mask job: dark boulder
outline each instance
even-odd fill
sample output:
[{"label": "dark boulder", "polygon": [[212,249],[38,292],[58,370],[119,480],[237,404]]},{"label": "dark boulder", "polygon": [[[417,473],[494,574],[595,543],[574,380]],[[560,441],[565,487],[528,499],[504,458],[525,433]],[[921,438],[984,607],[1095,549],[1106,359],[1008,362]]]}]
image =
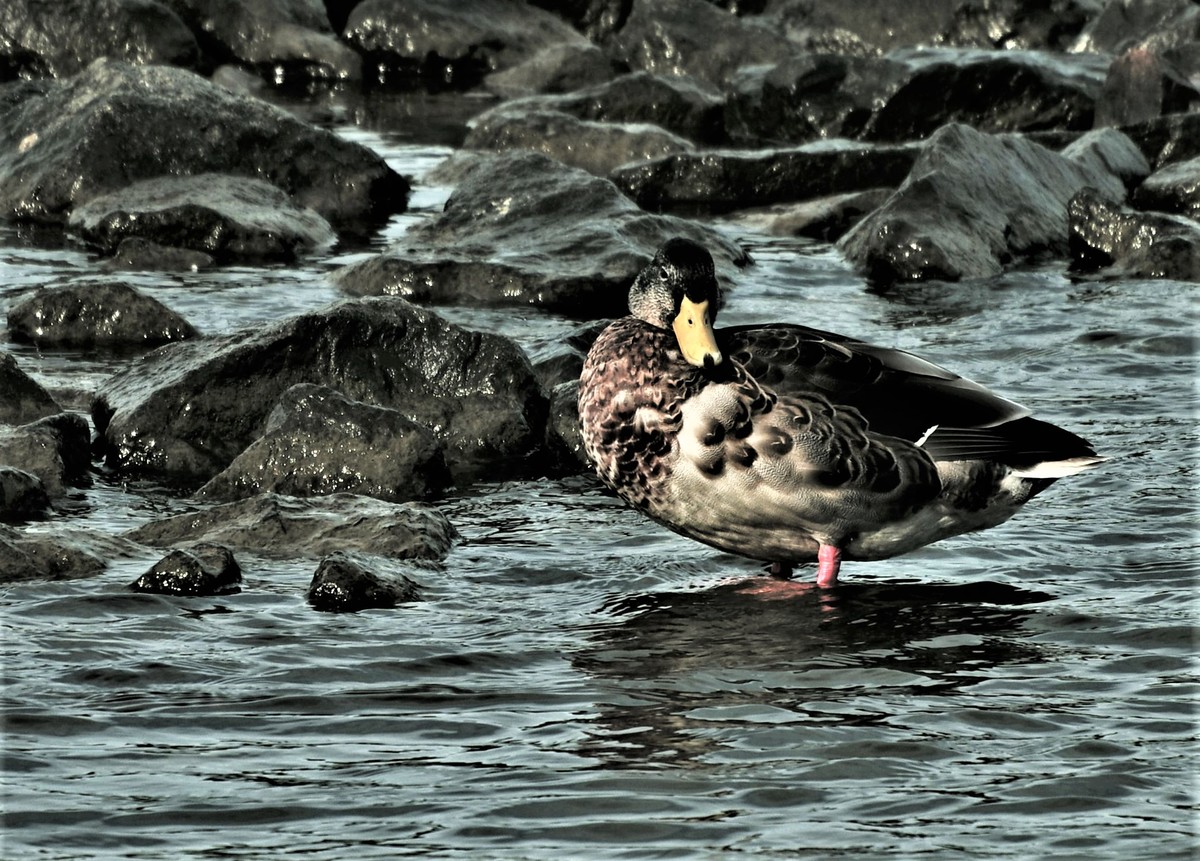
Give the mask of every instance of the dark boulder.
[{"label": "dark boulder", "polygon": [[278,261],[289,262],[304,254],[331,247],[336,237],[327,221],[312,210],[295,205],[286,193],[268,182],[223,174],[199,174],[195,175],[154,177],[92,198],[70,212],[69,228],[105,253],[112,254],[126,238],[142,238],[162,245],[202,252],[221,264]]},{"label": "dark boulder", "polygon": [[38,383],[21,369],[13,355],[7,351],[0,350],[0,425],[22,425],[42,418],[60,413],[62,409],[52,396]]},{"label": "dark boulder", "polygon": [[103,572],[107,566],[106,560],[134,552],[135,548],[126,540],[115,536],[74,530],[64,530],[28,532],[0,524],[0,584],[34,580],[63,580],[92,576]]},{"label": "dark boulder", "polygon": [[125,539],[152,546],[173,546],[191,542],[212,542],[271,558],[288,558],[325,555],[340,550],[353,550],[394,559],[440,560],[446,555],[457,534],[443,513],[422,503],[392,503],[347,493],[303,499],[268,493],[145,524],[125,534]]},{"label": "dark boulder", "polygon": [[872,116],[863,134],[870,140],[901,141],[927,137],[947,123],[964,123],[985,132],[1032,131],[1047,129],[1082,130],[1092,128],[1096,98],[1103,84],[1107,60],[1089,55],[1067,55],[1022,51],[991,52],[949,50],[901,52],[914,71]]},{"label": "dark boulder", "polygon": [[551,401],[551,416],[548,428],[548,447],[555,457],[558,473],[571,474],[590,469],[589,460],[584,449],[578,407],[579,381],[574,380],[561,383],[552,390]]},{"label": "dark boulder", "polygon": [[1200,111],[1183,114],[1166,115],[1142,122],[1121,127],[1121,131],[1132,139],[1142,151],[1153,169],[1158,169],[1165,165],[1190,159],[1200,156]]},{"label": "dark boulder", "polygon": [[225,173],[264,179],[289,193],[296,204],[315,210],[340,230],[362,227],[406,206],[409,183],[389,168],[380,156],[327,130],[314,127],[258,99],[233,94],[190,72],[176,68],[98,61],[76,76],[60,81],[21,82],[8,87],[0,98],[0,218],[62,224],[70,211],[97,196],[124,187],[137,180],[169,174]]},{"label": "dark boulder", "polygon": [[425,498],[443,489],[449,482],[442,446],[433,431],[404,417],[398,410],[355,401],[335,390],[303,383],[288,390],[266,420],[263,435],[253,442],[224,470],[197,491],[197,497],[225,501],[244,498],[268,491],[297,497],[348,492],[394,501]]},{"label": "dark boulder", "polygon": [[0,521],[17,521],[38,518],[45,515],[50,505],[50,499],[40,478],[24,470],[9,466],[0,466]]},{"label": "dark boulder", "polygon": [[1157,50],[1177,49],[1195,45],[1200,38],[1200,7],[1192,0],[1108,0],[1099,14],[1092,17],[1071,46],[1071,50],[1079,52],[1087,51],[1113,55],[1124,52],[1139,45]]},{"label": "dark boulder", "polygon": [[164,343],[196,337],[198,333],[190,323],[157,300],[122,282],[99,281],[78,283],[61,287],[41,288],[10,306],[6,319],[12,340],[33,343],[42,348],[68,347],[85,348],[150,348]]},{"label": "dark boulder", "polygon": [[1155,210],[1187,216],[1200,221],[1200,156],[1188,160],[1171,164],[1161,168],[1146,178],[1133,194],[1132,202],[1138,208],[1144,210]]},{"label": "dark boulder", "polygon": [[216,264],[212,255],[194,250],[165,245],[135,236],[130,236],[121,240],[110,257],[103,261],[102,268],[113,270],[196,271],[209,268]]},{"label": "dark boulder", "polygon": [[11,465],[38,477],[50,497],[61,497],[66,491],[67,486],[85,482],[91,466],[91,443],[88,423],[80,414],[64,412],[21,425],[8,427],[0,426],[0,464]]},{"label": "dark boulder", "polygon": [[607,82],[625,71],[623,64],[617,63],[596,45],[571,43],[551,45],[517,65],[488,75],[484,82],[486,89],[504,98],[516,98],[537,94],[569,93]]},{"label": "dark boulder", "polygon": [[602,42],[624,26],[635,0],[529,0],[532,4],[557,14],[593,41]]},{"label": "dark boulder", "polygon": [[562,112],[514,102],[505,103],[474,118],[463,145],[465,149],[491,151],[523,150],[542,153],[569,166],[580,168],[598,176],[606,176],[620,166],[694,149],[688,141],[656,126],[582,120]]},{"label": "dark boulder", "polygon": [[948,125],[931,137],[904,183],[883,206],[858,223],[838,244],[848,260],[877,285],[924,279],[954,280],[999,274],[1007,264],[1044,254],[1061,255],[1067,251],[1066,205],[1074,194],[1085,186],[1097,187],[1115,200],[1124,197],[1124,183],[1110,173],[1077,162],[1015,135],[987,135],[962,125]]},{"label": "dark boulder", "polygon": [[321,560],[307,591],[307,600],[314,609],[325,612],[356,612],[367,609],[389,609],[401,604],[420,600],[419,584],[399,572],[386,575],[375,573],[366,562],[357,560],[345,552],[335,552]]},{"label": "dark boulder", "polygon": [[201,542],[187,548],[175,548],[130,585],[132,591],[183,596],[211,596],[232,594],[240,591],[241,569],[230,549],[220,544]]},{"label": "dark boulder", "polygon": [[522,474],[537,469],[546,412],[546,404],[524,353],[508,338],[464,329],[396,297],[354,300],[225,337],[167,345],[110,379],[101,388],[91,410],[108,464],[126,472],[159,474],[182,482],[207,480],[225,468],[262,433],[268,416],[288,388],[300,383],[313,383],[338,389],[351,399],[389,407],[437,432],[455,480]]},{"label": "dark boulder", "polygon": [[1091,130],[1077,138],[1060,151],[1063,156],[1099,176],[1110,175],[1120,180],[1127,190],[1140,184],[1150,173],[1149,163],[1140,150],[1127,135],[1113,128]]},{"label": "dark boulder", "polygon": [[1101,276],[1113,278],[1160,278],[1200,283],[1200,223],[1187,218],[1159,213],[1139,212],[1118,205],[1089,189],[1082,189],[1069,203],[1069,239],[1072,269],[1077,272],[1101,272]]},{"label": "dark boulder", "polygon": [[159,0],[177,13],[197,35],[204,53],[204,67],[209,70],[222,63],[236,63],[253,69],[273,83],[291,86],[302,85],[310,81],[332,81],[359,80],[362,72],[362,59],[334,35],[322,0]]},{"label": "dark boulder", "polygon": [[1186,112],[1200,103],[1200,93],[1184,74],[1152,48],[1138,45],[1114,59],[1109,68],[1096,104],[1095,126],[1119,126],[1142,122],[1165,114]]},{"label": "dark boulder", "polygon": [[656,0],[635,4],[622,29],[612,39],[609,48],[613,55],[631,67],[666,76],[687,75],[722,87],[742,66],[778,63],[796,51],[796,47],[773,23],[754,17],[740,18],[703,0]]},{"label": "dark boulder", "polygon": [[192,66],[198,61],[198,43],[184,22],[163,3],[146,0],[5,0],[0,6],[0,54],[14,67],[13,72],[24,72],[31,77],[73,75],[95,60],[103,57],[135,63]]},{"label": "dark boulder", "polygon": [[896,187],[904,180],[922,149],[917,144],[871,144],[837,140],[812,142],[798,147],[747,151],[726,150],[674,155],[642,164],[627,166],[612,173],[612,181],[643,208],[652,210],[673,209],[717,213],[882,187]]},{"label": "dark boulder", "polygon": [[801,236],[828,242],[835,242],[863,218],[884,204],[894,189],[884,188],[828,196],[791,204],[782,204],[767,208],[741,211],[735,217],[737,224],[754,226],[759,231],[778,236]]},{"label": "dark boulder", "polygon": [[459,0],[453,4],[434,0],[363,0],[351,11],[342,34],[347,43],[365,57],[371,74],[381,83],[409,84],[427,82],[466,88],[476,86],[487,73],[514,66],[553,44],[586,44],[586,40],[561,18],[534,6],[502,0]]},{"label": "dark boulder", "polygon": [[441,214],[408,230],[399,247],[342,269],[334,276],[340,288],[353,295],[379,294],[398,295],[420,302],[463,303],[475,305],[533,305],[583,320],[626,313],[628,287],[662,242],[675,235],[685,235],[710,247],[723,273],[748,262],[745,252],[714,229],[683,219],[645,213],[623,196],[612,183],[534,153],[511,152],[457,159],[456,189]]}]

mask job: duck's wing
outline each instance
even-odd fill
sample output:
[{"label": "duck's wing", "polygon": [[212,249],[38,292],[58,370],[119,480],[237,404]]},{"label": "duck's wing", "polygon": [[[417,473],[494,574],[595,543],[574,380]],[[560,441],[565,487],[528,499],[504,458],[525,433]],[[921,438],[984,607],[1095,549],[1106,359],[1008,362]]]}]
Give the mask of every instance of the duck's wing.
[{"label": "duck's wing", "polygon": [[995,460],[1023,467],[1041,463],[1096,455],[1091,445],[1076,435],[1030,416],[1030,410],[940,366],[905,351],[881,347],[845,336],[797,325],[783,323],[725,328],[717,333],[718,345],[762,384],[785,396],[817,392],[838,405],[852,406],[865,417],[873,431],[917,442],[936,460]]}]

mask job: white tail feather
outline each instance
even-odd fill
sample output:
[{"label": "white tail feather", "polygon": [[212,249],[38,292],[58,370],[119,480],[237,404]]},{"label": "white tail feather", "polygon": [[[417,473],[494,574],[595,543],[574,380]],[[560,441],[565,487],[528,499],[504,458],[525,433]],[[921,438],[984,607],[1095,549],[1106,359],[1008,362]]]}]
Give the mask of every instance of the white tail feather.
[{"label": "white tail feather", "polygon": [[1096,466],[1107,459],[1100,456],[1084,456],[1055,461],[1048,461],[1039,463],[1027,468],[1014,470],[1013,474],[1022,478],[1041,479],[1061,478],[1076,474]]}]

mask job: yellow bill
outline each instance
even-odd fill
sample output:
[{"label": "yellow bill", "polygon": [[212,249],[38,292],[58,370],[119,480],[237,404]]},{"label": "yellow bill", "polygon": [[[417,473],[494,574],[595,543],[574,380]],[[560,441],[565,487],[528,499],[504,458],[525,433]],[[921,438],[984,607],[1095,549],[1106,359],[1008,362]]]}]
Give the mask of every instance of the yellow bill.
[{"label": "yellow bill", "polygon": [[698,367],[719,365],[723,358],[716,343],[709,312],[709,301],[694,302],[685,296],[673,324],[673,329],[683,356],[691,364]]}]

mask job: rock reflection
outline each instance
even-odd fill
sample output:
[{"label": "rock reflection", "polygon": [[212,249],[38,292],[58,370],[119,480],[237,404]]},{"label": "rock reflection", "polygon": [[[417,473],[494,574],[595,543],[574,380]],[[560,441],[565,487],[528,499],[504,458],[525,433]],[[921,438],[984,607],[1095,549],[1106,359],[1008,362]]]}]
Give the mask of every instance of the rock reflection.
[{"label": "rock reflection", "polygon": [[691,760],[724,747],[717,730],[727,725],[860,726],[886,722],[891,715],[887,701],[919,691],[922,696],[947,694],[985,678],[999,665],[1041,662],[1040,650],[1017,635],[1032,606],[1053,596],[1001,583],[982,582],[957,585],[911,583],[839,586],[836,590],[799,590],[786,600],[771,600],[747,590],[756,584],[742,580],[698,592],[646,594],[615,598],[603,608],[620,621],[597,628],[591,644],[571,657],[575,666],[609,686],[610,699],[598,708],[595,733],[583,752],[618,766]]}]

